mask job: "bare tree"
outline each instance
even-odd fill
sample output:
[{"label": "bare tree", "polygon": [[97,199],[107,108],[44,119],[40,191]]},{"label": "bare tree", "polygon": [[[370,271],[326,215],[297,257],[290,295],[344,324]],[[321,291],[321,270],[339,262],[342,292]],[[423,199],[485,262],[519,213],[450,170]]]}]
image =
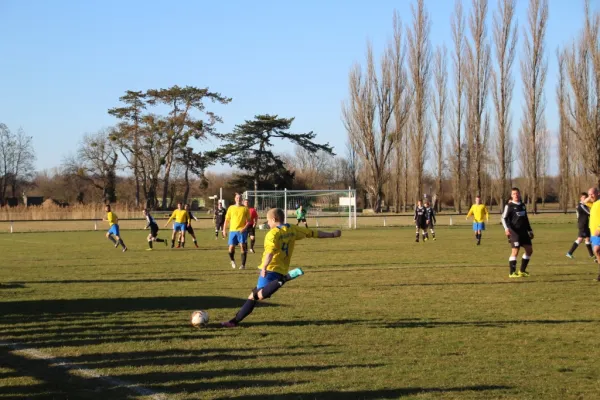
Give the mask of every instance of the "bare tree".
[{"label": "bare tree", "polygon": [[434,57],[434,79],[435,93],[433,97],[433,101],[436,123],[437,133],[434,143],[437,165],[436,193],[438,197],[439,201],[436,202],[437,210],[441,211],[442,185],[444,166],[445,124],[447,96],[447,52],[446,47],[437,47]]},{"label": "bare tree", "polygon": [[430,17],[424,6],[424,0],[417,0],[416,6],[412,6],[413,23],[412,28],[407,30],[409,54],[409,67],[414,93],[411,117],[415,128],[411,130],[411,151],[413,172],[415,176],[415,195],[417,199],[422,197],[424,166],[426,155],[426,145],[429,126],[429,121],[427,113],[429,104],[431,48],[429,37],[431,26]]},{"label": "bare tree", "polygon": [[570,96],[567,101],[568,127],[576,140],[587,171],[594,175],[598,186],[600,186],[600,46],[599,38],[600,34],[600,13],[591,11],[589,1],[585,2],[585,23],[578,40],[565,54]]},{"label": "bare tree", "polygon": [[406,112],[401,110],[409,107],[406,75],[403,68],[405,53],[402,37],[402,27],[397,12],[394,16],[394,40],[387,46],[379,64],[379,74],[375,63],[371,44],[367,48],[367,56],[366,75],[360,65],[355,65],[349,75],[350,98],[343,106],[343,119],[352,147],[360,158],[367,173],[367,189],[372,202],[371,206],[376,212],[380,212],[383,195],[383,188],[389,177],[389,163],[392,151],[401,140],[402,128],[406,120]]},{"label": "bare tree", "polygon": [[[567,212],[569,203],[568,199],[570,193],[569,189],[570,181],[570,162],[569,158],[571,155],[569,151],[570,139],[570,132],[568,125],[567,105],[568,101],[567,95],[566,68],[566,56],[564,51],[557,50],[557,56],[559,71],[556,94],[559,116],[558,148],[559,156],[559,202],[563,212]],[[574,150],[571,146],[571,152]]]},{"label": "bare tree", "polygon": [[468,97],[467,104],[467,133],[470,150],[467,155],[467,168],[475,173],[473,177],[467,176],[467,194],[469,203],[472,195],[471,178],[474,180],[476,193],[482,194],[482,178],[483,164],[486,154],[485,144],[487,140],[486,133],[490,132],[483,127],[488,92],[490,69],[490,46],[487,39],[486,19],[488,7],[488,0],[473,0],[469,24],[472,42],[467,44],[467,71],[466,80]]},{"label": "bare tree", "polygon": [[5,199],[8,189],[11,188],[12,197],[18,197],[18,188],[23,184],[33,178],[35,155],[33,147],[32,137],[26,135],[23,129],[19,129],[16,134],[12,133],[8,127],[4,124],[0,123],[0,203]]},{"label": "bare tree", "polygon": [[455,10],[451,19],[452,33],[452,37],[454,45],[453,58],[454,95],[453,100],[454,111],[452,148],[454,155],[452,158],[453,162],[453,195],[456,211],[461,214],[461,194],[463,161],[462,152],[463,148],[462,125],[463,114],[464,80],[464,60],[463,55],[465,51],[465,19],[462,6],[462,0],[456,0],[455,6]]},{"label": "bare tree", "polygon": [[509,176],[512,168],[511,157],[511,135],[512,121],[510,115],[510,106],[512,99],[514,83],[511,72],[515,57],[517,40],[517,24],[515,20],[515,0],[498,0],[498,7],[493,19],[493,32],[496,58],[498,65],[498,69],[492,72],[493,93],[496,121],[496,161],[498,169],[500,182],[499,189],[499,197],[503,203],[508,199],[510,183]]},{"label": "bare tree", "polygon": [[545,108],[545,101],[543,93],[547,71],[547,61],[545,57],[545,36],[548,17],[548,7],[547,0],[530,0],[528,11],[527,26],[524,30],[524,56],[521,60],[521,70],[523,82],[523,89],[525,100],[522,122],[521,134],[527,136],[527,153],[528,166],[526,170],[531,186],[531,195],[533,203],[533,213],[537,212],[538,184],[539,164],[538,166],[539,157],[537,153],[539,147],[537,143],[539,134],[546,129],[544,116]]}]

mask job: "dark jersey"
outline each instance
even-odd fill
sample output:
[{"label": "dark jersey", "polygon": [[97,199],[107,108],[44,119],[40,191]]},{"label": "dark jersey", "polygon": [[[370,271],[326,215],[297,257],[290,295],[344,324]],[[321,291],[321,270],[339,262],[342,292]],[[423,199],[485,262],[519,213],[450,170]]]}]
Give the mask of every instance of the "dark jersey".
[{"label": "dark jersey", "polygon": [[220,208],[215,209],[214,214],[215,218],[215,222],[218,224],[222,224],[224,223],[227,210],[223,207],[222,208],[218,209]]},{"label": "dark jersey", "polygon": [[528,217],[526,209],[525,204],[520,202],[516,203],[509,201],[506,205],[503,212],[502,217],[502,222],[505,229],[509,229],[517,233],[526,233],[532,231]]},{"label": "dark jersey", "polygon": [[147,223],[146,228],[148,228],[152,226],[153,225],[157,225],[156,222],[152,216],[148,214],[147,216],[146,214],[146,221]]},{"label": "dark jersey", "polygon": [[417,206],[415,209],[414,218],[415,223],[420,226],[425,224],[427,220],[427,213],[425,208],[421,206],[422,207]]},{"label": "dark jersey", "polygon": [[589,226],[590,210],[587,205],[583,203],[579,203],[579,204],[576,210],[579,230],[584,229]]},{"label": "dark jersey", "polygon": [[435,211],[434,210],[432,207],[427,207],[429,208],[425,208],[426,214],[426,219],[432,223],[436,223]]}]

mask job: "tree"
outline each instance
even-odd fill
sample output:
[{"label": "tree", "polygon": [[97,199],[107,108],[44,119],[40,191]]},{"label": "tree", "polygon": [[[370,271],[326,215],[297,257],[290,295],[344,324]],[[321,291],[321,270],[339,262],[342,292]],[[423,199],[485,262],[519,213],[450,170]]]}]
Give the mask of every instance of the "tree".
[{"label": "tree", "polygon": [[447,98],[447,51],[445,47],[442,48],[438,47],[435,53],[434,60],[434,78],[435,94],[433,97],[433,101],[437,130],[436,139],[434,143],[437,162],[437,170],[436,193],[439,199],[436,204],[438,212],[441,210],[442,188],[442,183],[444,167],[444,163],[445,127],[446,106]]},{"label": "tree", "polygon": [[404,68],[405,48],[402,36],[402,27],[398,14],[394,13],[393,25],[394,33],[392,42],[388,44],[381,58],[378,74],[371,45],[367,45],[367,57],[366,74],[360,65],[355,65],[349,75],[350,99],[342,105],[342,118],[352,147],[360,159],[366,175],[365,186],[371,200],[371,207],[377,212],[381,211],[381,204],[383,197],[383,188],[389,177],[388,167],[392,152],[401,139],[404,125],[407,119],[410,101],[406,72]]},{"label": "tree", "polygon": [[509,198],[510,182],[509,178],[512,167],[512,152],[511,135],[512,121],[510,115],[510,107],[514,85],[514,80],[511,72],[515,57],[517,40],[517,24],[514,19],[515,9],[515,0],[498,0],[498,7],[493,19],[493,34],[495,45],[495,53],[498,66],[497,70],[492,71],[493,95],[496,123],[496,163],[500,178],[499,193],[500,205]]},{"label": "tree", "polygon": [[[183,169],[183,176],[185,188],[182,203],[187,204],[190,191],[190,175],[194,175],[200,178],[200,182],[201,186],[206,186],[205,170],[214,161],[207,157],[201,152],[196,152],[193,148],[188,146],[181,151],[177,158],[177,162],[180,163]],[[174,199],[172,195],[170,199]]]},{"label": "tree", "polygon": [[415,201],[422,197],[423,185],[424,166],[426,155],[426,145],[429,128],[429,121],[427,113],[429,102],[430,78],[430,66],[431,56],[429,36],[431,27],[429,15],[424,6],[424,0],[417,0],[416,6],[412,6],[413,23],[412,30],[408,29],[409,67],[414,93],[411,118],[414,128],[411,132],[411,153],[413,160],[412,165],[415,176]]},{"label": "tree", "polygon": [[524,29],[524,56],[521,60],[521,69],[525,101],[522,120],[521,135],[527,138],[527,158],[528,162],[526,170],[531,186],[531,195],[533,202],[533,213],[537,212],[538,184],[538,177],[540,170],[538,150],[538,136],[546,130],[544,113],[545,109],[545,101],[543,93],[547,70],[547,61],[545,57],[545,35],[548,17],[548,7],[547,0],[530,0],[528,11],[528,29]]},{"label": "tree", "polygon": [[272,151],[273,139],[287,140],[303,148],[312,153],[323,151],[333,155],[333,149],[327,144],[318,144],[313,141],[317,135],[311,131],[307,133],[290,133],[289,130],[295,118],[281,118],[276,115],[256,115],[253,120],[246,120],[243,124],[237,125],[231,133],[215,135],[226,143],[216,150],[206,154],[208,158],[227,162],[236,166],[246,174],[240,174],[233,183],[239,187],[247,187],[253,183],[256,190],[270,182],[280,184],[282,188],[291,186],[293,175],[287,170],[281,157]]},{"label": "tree", "polygon": [[559,118],[558,146],[559,158],[559,202],[563,212],[567,212],[569,204],[570,166],[570,155],[569,148],[573,149],[570,138],[570,130],[568,126],[568,122],[567,105],[568,101],[567,94],[566,69],[566,55],[564,51],[557,51],[557,56],[559,72],[556,90],[556,97],[558,106]]},{"label": "tree", "polygon": [[12,133],[8,127],[4,124],[0,123],[0,201],[6,198],[8,190],[10,187],[12,197],[17,197],[19,186],[32,178],[34,170],[35,154],[33,147],[32,137],[26,135],[23,129],[19,129],[16,134]]},{"label": "tree", "polygon": [[464,60],[463,55],[465,52],[465,18],[463,14],[462,0],[456,0],[455,6],[455,10],[451,19],[452,33],[452,37],[454,45],[453,60],[454,82],[455,90],[453,102],[455,117],[453,120],[454,125],[453,130],[453,142],[451,147],[454,153],[453,160],[453,196],[455,205],[455,209],[458,213],[462,213],[461,204],[462,171],[463,171],[463,139],[462,135],[464,84],[465,79],[464,74]]}]

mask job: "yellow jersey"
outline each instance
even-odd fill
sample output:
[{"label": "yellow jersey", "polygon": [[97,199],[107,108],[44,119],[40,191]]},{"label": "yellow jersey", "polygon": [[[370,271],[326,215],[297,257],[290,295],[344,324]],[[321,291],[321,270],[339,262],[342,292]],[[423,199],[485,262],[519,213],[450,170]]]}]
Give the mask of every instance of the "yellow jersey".
[{"label": "yellow jersey", "polygon": [[268,254],[273,254],[273,258],[266,268],[268,271],[272,271],[283,275],[287,274],[290,266],[291,259],[294,249],[295,241],[307,238],[311,238],[318,237],[318,231],[298,226],[292,226],[288,224],[283,224],[270,230],[265,237],[264,246],[264,251],[261,265],[257,268],[261,269]]},{"label": "yellow jersey", "polygon": [[250,220],[250,214],[248,208],[243,206],[231,205],[227,210],[225,220],[229,222],[229,226],[230,232],[238,232],[242,230],[247,224]]},{"label": "yellow jersey", "polygon": [[593,204],[590,210],[589,228],[592,236],[595,236],[595,231],[600,229],[600,200],[596,200]]},{"label": "yellow jersey", "polygon": [[484,217],[486,221],[489,221],[489,214],[487,208],[485,204],[473,204],[469,211],[467,215],[467,218],[472,215],[473,215],[474,219],[474,222],[484,222]]},{"label": "yellow jersey", "polygon": [[184,223],[189,224],[190,220],[190,218],[189,214],[186,210],[182,210],[176,209],[176,211],[175,209],[167,222],[167,224],[172,220],[174,219],[176,223]]},{"label": "yellow jersey", "polygon": [[116,224],[118,224],[118,218],[116,214],[112,212],[107,212],[107,220],[109,224],[110,228],[111,227]]}]

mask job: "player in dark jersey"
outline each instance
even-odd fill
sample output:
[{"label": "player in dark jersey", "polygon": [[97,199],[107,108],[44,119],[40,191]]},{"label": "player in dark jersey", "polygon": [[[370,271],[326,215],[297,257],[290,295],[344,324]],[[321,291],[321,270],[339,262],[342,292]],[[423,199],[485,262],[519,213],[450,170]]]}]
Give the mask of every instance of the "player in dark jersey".
[{"label": "player in dark jersey", "polygon": [[[528,277],[529,274],[526,269],[533,252],[532,244],[532,240],[534,236],[527,214],[525,204],[521,202],[520,192],[518,188],[512,188],[511,194],[511,198],[506,205],[502,217],[502,222],[507,236],[511,245],[512,249],[511,255],[509,259],[509,265],[510,269],[509,278],[515,278]],[[518,252],[522,246],[525,252],[522,258],[520,269],[517,273],[516,267]]]},{"label": "player in dark jersey", "polygon": [[587,193],[583,192],[580,195],[580,202],[577,207],[576,212],[578,223],[578,236],[571,248],[566,255],[569,258],[573,258],[573,254],[584,239],[589,254],[591,258],[595,258],[590,240],[591,234],[589,226],[590,210],[592,203],[588,201],[588,197]]},{"label": "player in dark jersey", "polygon": [[[223,207],[221,201],[219,201],[217,207],[214,211],[214,215],[213,220],[215,224],[215,241],[216,239],[217,241],[219,232],[223,232],[222,231],[225,220],[225,218],[227,210]],[[225,235],[222,233],[222,238],[225,239]]]},{"label": "player in dark jersey", "polygon": [[423,206],[421,201],[419,200],[415,209],[414,218],[416,229],[416,242],[419,242],[419,231],[422,230],[423,241],[425,241],[427,236],[427,219],[426,210]]},{"label": "player in dark jersey", "polygon": [[[191,221],[192,219],[196,221],[198,220],[192,213],[188,204],[186,204],[183,208],[187,211],[190,218],[190,222],[188,224],[186,228],[186,231],[192,236],[195,247],[198,248],[197,240],[195,234],[194,230],[192,226]],[[184,244],[185,243],[182,243],[182,248]]]},{"label": "player in dark jersey", "polygon": [[147,209],[143,209],[143,213],[146,221],[146,225],[145,229],[150,229],[150,233],[147,238],[149,247],[147,250],[153,250],[153,242],[163,242],[167,247],[167,240],[157,238],[159,228],[156,222]]},{"label": "player in dark jersey", "polygon": [[[427,227],[430,231],[432,236],[432,238],[434,241],[436,240],[435,236],[435,232],[434,228],[435,228],[436,219],[435,212],[429,201],[426,201],[424,205],[425,206],[427,223]],[[427,231],[426,233],[426,239],[424,240],[427,240],[428,236]]]}]

